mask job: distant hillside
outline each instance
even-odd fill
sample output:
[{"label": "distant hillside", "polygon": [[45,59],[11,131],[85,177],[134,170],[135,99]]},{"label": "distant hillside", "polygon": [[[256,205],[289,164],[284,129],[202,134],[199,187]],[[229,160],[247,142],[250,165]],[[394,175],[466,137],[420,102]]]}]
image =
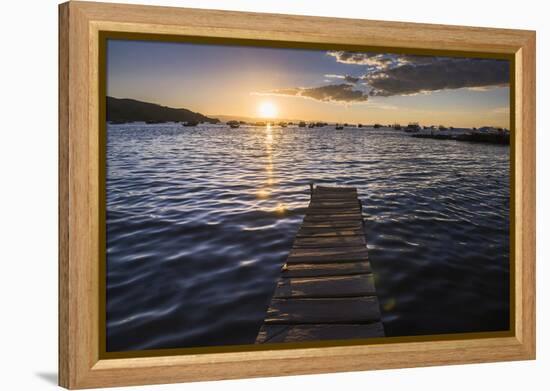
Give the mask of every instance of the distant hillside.
[{"label": "distant hillside", "polygon": [[201,114],[183,108],[178,109],[130,99],[120,99],[111,97],[107,97],[107,121],[191,121],[216,123],[220,121],[215,118],[211,118]]}]

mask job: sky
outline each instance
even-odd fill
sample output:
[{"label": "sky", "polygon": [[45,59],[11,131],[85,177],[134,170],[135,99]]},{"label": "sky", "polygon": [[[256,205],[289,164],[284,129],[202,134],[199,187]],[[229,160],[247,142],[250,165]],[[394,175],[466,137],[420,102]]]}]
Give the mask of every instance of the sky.
[{"label": "sky", "polygon": [[107,46],[107,94],[113,97],[134,99],[179,108],[184,108],[212,116],[221,115],[273,119],[277,118],[345,123],[384,124],[417,122],[423,125],[440,125],[463,127],[497,126],[509,129],[509,61],[503,60],[471,58],[423,56],[383,53],[311,50],[126,40],[109,40]]}]

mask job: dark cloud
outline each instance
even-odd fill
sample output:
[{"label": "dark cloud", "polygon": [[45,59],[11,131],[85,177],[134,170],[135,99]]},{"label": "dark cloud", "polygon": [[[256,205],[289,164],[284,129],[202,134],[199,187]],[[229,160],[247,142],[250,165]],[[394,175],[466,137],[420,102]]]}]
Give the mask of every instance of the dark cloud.
[{"label": "dark cloud", "polygon": [[338,51],[328,51],[327,55],[335,57],[336,61],[342,63],[348,64],[365,65],[371,66],[379,68],[384,68],[391,65],[395,60],[395,56],[388,54],[368,53],[360,52]]},{"label": "dark cloud", "polygon": [[365,74],[362,78],[370,88],[369,95],[378,96],[404,95],[448,89],[471,88],[480,88],[507,85],[509,81],[509,61],[501,60],[461,58],[389,54],[364,53],[341,51],[333,51],[327,53],[341,63],[361,65],[366,66]]},{"label": "dark cloud", "polygon": [[360,76],[356,76],[337,74],[326,74],[326,78],[343,80],[342,84],[331,84],[319,87],[305,88],[291,88],[274,90],[263,94],[271,94],[302,97],[327,102],[351,103],[367,101],[369,96],[383,96],[408,95],[450,89],[468,88],[473,90],[482,91],[491,87],[508,85],[510,73],[509,62],[503,60],[426,56],[333,51],[327,53],[341,63],[362,65],[364,74]]},{"label": "dark cloud", "polygon": [[325,77],[328,78],[343,79],[345,82],[350,83],[357,83],[360,79],[361,81],[361,77],[357,77],[349,75],[330,74],[326,74]]},{"label": "dark cloud", "polygon": [[267,94],[278,95],[297,96],[327,102],[349,103],[358,102],[364,102],[368,100],[368,94],[363,91],[353,89],[353,85],[345,83],[341,84],[335,84],[318,87],[308,88],[291,88],[274,90],[267,93]]},{"label": "dark cloud", "polygon": [[344,78],[345,81],[351,83],[357,83],[361,78],[348,75],[347,74]]},{"label": "dark cloud", "polygon": [[418,65],[432,63],[448,58],[429,56],[405,55],[391,54],[389,53],[385,54],[365,52],[333,51],[328,51],[327,55],[335,57],[337,62],[348,64],[362,65],[366,65],[370,68],[379,69],[385,69],[407,64],[414,64]]},{"label": "dark cloud", "polygon": [[509,65],[508,61],[466,59],[448,59],[425,63],[420,65],[411,63],[391,68],[371,72],[365,75],[365,80],[371,88],[370,95],[384,96],[403,95],[448,89],[471,88],[506,85],[509,81]]}]

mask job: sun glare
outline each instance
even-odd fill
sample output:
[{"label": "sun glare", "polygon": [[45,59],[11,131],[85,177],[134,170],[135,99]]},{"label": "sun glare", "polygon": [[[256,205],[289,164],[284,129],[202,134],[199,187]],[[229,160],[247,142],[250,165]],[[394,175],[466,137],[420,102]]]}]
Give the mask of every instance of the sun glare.
[{"label": "sun glare", "polygon": [[271,102],[262,102],[258,107],[258,111],[259,115],[263,118],[274,118],[277,116],[278,112],[277,107]]}]

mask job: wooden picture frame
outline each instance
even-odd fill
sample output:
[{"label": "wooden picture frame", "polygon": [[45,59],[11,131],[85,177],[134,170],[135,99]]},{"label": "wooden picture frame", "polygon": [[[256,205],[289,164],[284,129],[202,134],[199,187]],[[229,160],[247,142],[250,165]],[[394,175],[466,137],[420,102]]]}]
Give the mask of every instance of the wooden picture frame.
[{"label": "wooden picture frame", "polygon": [[[70,1],[59,6],[59,384],[69,389],[303,374],[530,359],[535,359],[535,32],[530,31],[266,14]],[[317,347],[303,347],[185,354],[181,355],[122,358],[104,358],[101,354],[100,343],[102,314],[99,303],[102,296],[100,279],[102,254],[100,205],[102,201],[100,175],[104,162],[100,153],[103,141],[100,136],[100,92],[99,74],[101,35],[105,31],[126,34],[155,34],[173,38],[184,36],[206,39],[231,39],[286,43],[290,46],[339,45],[343,47],[396,48],[427,54],[440,51],[486,55],[506,55],[513,61],[512,110],[513,152],[511,156],[513,170],[511,219],[514,223],[511,238],[513,313],[513,327],[509,333],[465,339],[461,337],[401,339],[382,343]]]}]

